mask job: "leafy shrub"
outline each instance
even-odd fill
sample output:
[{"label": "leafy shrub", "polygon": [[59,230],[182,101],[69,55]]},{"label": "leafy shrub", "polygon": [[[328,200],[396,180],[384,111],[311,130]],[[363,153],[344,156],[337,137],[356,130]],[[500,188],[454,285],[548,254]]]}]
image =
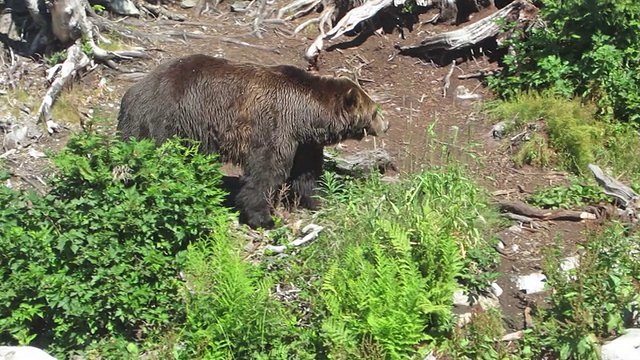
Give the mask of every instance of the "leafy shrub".
[{"label": "leafy shrub", "polygon": [[640,122],[640,47],[640,34],[637,30],[640,25],[640,3],[634,0],[587,0],[541,0],[542,6],[540,14],[546,22],[546,28],[533,30],[526,40],[515,39],[512,43],[516,55],[506,57],[505,62],[509,68],[508,73],[489,79],[489,85],[501,96],[509,98],[524,90],[549,89],[560,95],[567,97],[577,96],[597,103],[599,116]]},{"label": "leafy shrub", "polygon": [[185,245],[206,235],[214,228],[223,228],[228,211],[220,206],[224,194],[219,188],[221,174],[215,158],[198,154],[197,146],[172,140],[157,148],[149,141],[123,143],[109,137],[91,132],[83,132],[72,137],[63,151],[53,157],[56,173],[50,182],[50,191],[44,198],[32,193],[22,194],[0,186],[0,246],[4,250],[0,256],[0,304],[0,337],[3,342],[35,343],[59,354],[85,347],[98,339],[121,338],[132,341],[184,318],[184,305],[180,302],[178,274],[184,265]]},{"label": "leafy shrub", "polygon": [[403,358],[416,352],[416,347],[423,347],[425,343],[436,343],[452,326],[452,293],[460,286],[459,282],[472,282],[484,268],[478,265],[496,264],[495,250],[491,262],[489,252],[468,253],[465,259],[460,248],[487,248],[487,241],[482,238],[480,222],[487,209],[480,190],[469,180],[462,175],[462,169],[452,167],[444,170],[431,170],[418,174],[398,185],[384,184],[374,177],[363,183],[340,183],[330,176],[325,176],[325,189],[328,193],[323,219],[333,224],[333,231],[325,235],[327,244],[321,245],[325,271],[321,289],[317,290],[323,303],[316,305],[316,311],[321,311],[322,332],[329,355],[334,358]]},{"label": "leafy shrub", "polygon": [[506,332],[500,310],[495,308],[484,310],[480,307],[473,310],[469,323],[463,327],[454,329],[451,338],[438,348],[438,353],[442,358],[453,359],[473,359],[492,360],[496,359],[505,360],[515,360],[528,359],[523,352],[515,352],[510,347],[508,342],[498,341]]},{"label": "leafy shrub", "polygon": [[605,228],[591,233],[586,243],[577,268],[566,272],[560,269],[561,255],[560,249],[561,243],[546,253],[543,268],[548,279],[548,286],[553,289],[547,300],[550,306],[544,309],[538,307],[535,316],[536,329],[526,335],[526,343],[531,344],[530,349],[535,349],[548,355],[555,355],[562,359],[599,359],[598,340],[618,333],[625,328],[624,310],[630,313],[632,300],[638,300],[640,272],[640,251],[637,237],[626,234],[625,226],[615,222]]},{"label": "leafy shrub", "polygon": [[311,359],[316,358],[306,352],[305,343],[306,330],[295,327],[296,319],[270,292],[274,282],[269,275],[261,272],[260,267],[242,259],[241,251],[242,247],[231,241],[230,237],[221,231],[216,231],[207,239],[189,246],[185,271],[188,275],[187,282],[183,295],[186,305],[186,320],[175,343],[181,343],[180,348],[172,351],[176,359]]},{"label": "leafy shrub", "polygon": [[608,196],[604,194],[599,186],[593,185],[586,185],[580,183],[575,178],[569,186],[561,185],[555,186],[550,188],[546,188],[533,194],[526,199],[528,203],[542,208],[557,209],[559,208],[570,209],[578,207],[582,207],[593,204],[610,202]]}]

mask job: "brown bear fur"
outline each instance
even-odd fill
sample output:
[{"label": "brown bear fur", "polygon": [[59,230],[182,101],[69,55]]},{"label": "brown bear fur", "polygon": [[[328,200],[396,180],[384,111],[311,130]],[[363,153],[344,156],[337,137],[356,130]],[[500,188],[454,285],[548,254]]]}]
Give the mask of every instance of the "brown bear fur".
[{"label": "brown bear fur", "polygon": [[166,60],[129,89],[122,98],[117,128],[121,137],[126,140],[131,137],[153,139],[159,144],[174,136],[200,141],[201,152],[219,154],[221,161],[242,166],[241,188],[235,200],[243,222],[254,228],[271,228],[273,223],[266,195],[286,182],[290,184],[292,192],[300,197],[300,205],[313,210],[317,205],[312,195],[323,168],[323,147],[348,139],[362,139],[365,133],[376,136],[386,132],[389,125],[378,113],[376,104],[359,86],[349,79],[315,75],[290,65],[265,66],[247,63],[234,63],[228,60],[199,54]]}]

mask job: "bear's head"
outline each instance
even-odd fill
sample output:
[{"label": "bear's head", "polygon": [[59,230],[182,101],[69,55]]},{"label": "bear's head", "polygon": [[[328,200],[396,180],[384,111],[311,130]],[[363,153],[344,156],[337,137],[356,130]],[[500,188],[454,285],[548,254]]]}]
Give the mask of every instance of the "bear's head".
[{"label": "bear's head", "polygon": [[357,84],[349,79],[343,77],[339,79],[343,84],[345,90],[342,101],[343,111],[349,123],[350,138],[360,139],[366,135],[379,136],[385,134],[389,128],[389,121],[384,118],[376,102],[372,100],[368,94]]}]

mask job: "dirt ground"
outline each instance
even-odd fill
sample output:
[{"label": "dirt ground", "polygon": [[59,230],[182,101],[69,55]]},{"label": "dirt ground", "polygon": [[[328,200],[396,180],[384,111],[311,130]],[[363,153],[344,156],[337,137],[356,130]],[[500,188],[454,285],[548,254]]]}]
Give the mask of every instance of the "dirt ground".
[{"label": "dirt ground", "polygon": [[[342,151],[348,153],[376,146],[386,148],[396,159],[402,175],[442,161],[440,148],[448,143],[455,160],[464,163],[477,181],[491,191],[520,189],[532,191],[541,186],[551,186],[566,182],[566,174],[531,168],[515,168],[507,151],[491,138],[492,125],[481,111],[482,101],[491,99],[492,95],[477,79],[459,80],[457,76],[497,66],[482,56],[455,65],[448,93],[443,97],[443,81],[452,66],[439,67],[430,62],[413,57],[397,55],[394,46],[416,44],[428,35],[454,29],[453,25],[418,25],[411,31],[404,29],[404,40],[397,30],[391,33],[371,36],[358,46],[322,53],[318,64],[320,74],[348,74],[356,72],[364,89],[380,102],[391,124],[388,134],[383,139],[345,142]],[[296,26],[317,14],[312,14],[287,24],[265,24],[263,38],[237,35],[251,32],[253,19],[229,10],[230,3],[223,2],[219,6],[220,14],[209,12],[196,19],[192,15],[192,11],[169,5],[170,11],[188,16],[188,23],[156,20],[125,19],[122,23],[135,26],[142,32],[160,35],[153,39],[155,48],[149,51],[152,59],[121,63],[126,68],[144,70],[152,68],[165,58],[195,53],[218,55],[234,60],[273,64],[287,63],[306,68],[308,64],[302,55],[317,35],[317,27],[311,27],[302,33],[288,37]],[[549,230],[513,232],[506,229],[496,229],[497,234],[506,246],[499,271],[505,274],[497,282],[504,291],[500,300],[508,325],[514,330],[522,328],[524,322],[523,309],[530,300],[517,289],[510,277],[539,270],[542,249],[554,243],[557,234],[561,234],[566,256],[572,256],[583,237],[584,224],[558,221],[548,224]],[[122,74],[112,69],[99,68],[86,75],[72,90],[81,113],[88,114],[93,107],[100,107],[104,114],[115,120],[119,99],[132,82],[122,79]],[[40,142],[41,148],[56,148],[62,145],[67,134],[45,135]],[[473,100],[461,100],[454,95],[459,85],[478,97]],[[230,37],[267,48],[261,49],[221,41],[219,37]],[[471,21],[476,21],[496,10],[492,7],[472,16]],[[171,31],[204,35],[209,37],[162,35]],[[525,194],[516,190],[509,195],[496,198],[523,198]],[[286,4],[284,0],[277,0],[268,7],[276,10]],[[420,21],[429,20],[434,12],[420,14]],[[37,160],[32,160],[24,169],[38,166]],[[436,135],[435,139],[427,135],[431,126]],[[346,41],[346,36],[330,43],[334,44]],[[99,81],[106,77],[107,86]]]}]

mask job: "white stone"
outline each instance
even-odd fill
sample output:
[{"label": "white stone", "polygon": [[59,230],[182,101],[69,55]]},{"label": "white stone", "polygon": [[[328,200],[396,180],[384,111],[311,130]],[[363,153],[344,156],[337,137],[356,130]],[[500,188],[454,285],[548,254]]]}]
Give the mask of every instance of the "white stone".
[{"label": "white stone", "polygon": [[498,308],[500,307],[500,303],[498,298],[494,296],[479,296],[477,300],[478,304],[479,303],[483,310],[488,310],[492,308]]},{"label": "white stone", "polygon": [[509,227],[508,230],[509,231],[513,233],[518,234],[522,233],[523,231],[521,227],[517,225],[513,225]]},{"label": "white stone", "polygon": [[640,329],[627,329],[627,332],[614,340],[603,345],[601,349],[601,360],[635,360],[640,359]]},{"label": "white stone", "polygon": [[470,299],[469,298],[464,292],[464,290],[459,290],[453,293],[453,301],[454,305],[459,306],[469,306]]},{"label": "white stone", "polygon": [[139,16],[140,12],[132,1],[128,0],[112,0],[107,2],[107,6],[114,12],[120,15],[129,16]]},{"label": "white stone", "polygon": [[468,312],[470,313],[464,313],[457,316],[457,325],[458,327],[462,327],[470,323],[472,319],[472,313]]},{"label": "white stone", "polygon": [[491,283],[491,290],[494,295],[498,297],[503,293],[503,289],[496,283],[495,282]]},{"label": "white stone", "polygon": [[0,346],[0,360],[58,360],[54,357],[53,357],[42,350],[31,346]]},{"label": "white stone", "polygon": [[527,275],[521,276],[516,277],[516,284],[519,290],[524,290],[527,294],[531,294],[540,292],[544,290],[545,283],[547,279],[545,275],[539,272]]},{"label": "white stone", "polygon": [[572,257],[568,257],[564,259],[560,266],[561,269],[566,272],[576,268],[579,266],[579,258],[578,256],[574,256]]}]

